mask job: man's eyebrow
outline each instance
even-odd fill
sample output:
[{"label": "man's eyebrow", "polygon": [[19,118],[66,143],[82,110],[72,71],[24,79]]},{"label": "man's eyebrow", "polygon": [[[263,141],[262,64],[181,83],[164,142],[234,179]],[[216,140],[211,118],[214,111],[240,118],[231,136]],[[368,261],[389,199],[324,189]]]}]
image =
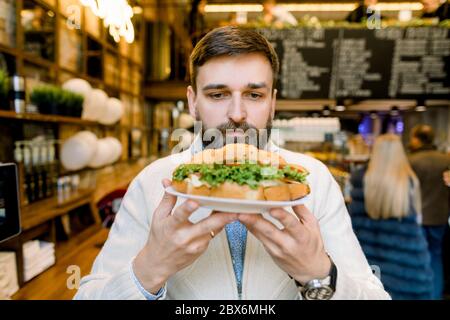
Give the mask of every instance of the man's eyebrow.
[{"label": "man's eyebrow", "polygon": [[204,91],[215,89],[224,89],[228,87],[227,85],[223,84],[209,84],[205,86],[201,89]]},{"label": "man's eyebrow", "polygon": [[251,89],[255,89],[266,88],[267,86],[268,85],[264,82],[261,82],[257,83],[249,83],[248,82],[247,87]]},{"label": "man's eyebrow", "polygon": [[[224,84],[209,84],[205,86],[201,89],[204,91],[216,89],[224,89],[228,88],[228,86]],[[260,82],[256,83],[249,83],[247,84],[247,88],[254,89],[267,88],[267,84],[264,82]]]}]

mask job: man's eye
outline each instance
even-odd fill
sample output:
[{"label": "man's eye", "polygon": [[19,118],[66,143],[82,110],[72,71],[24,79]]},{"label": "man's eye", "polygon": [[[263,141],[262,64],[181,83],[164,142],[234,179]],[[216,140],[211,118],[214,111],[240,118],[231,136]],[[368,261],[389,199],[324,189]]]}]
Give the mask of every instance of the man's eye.
[{"label": "man's eye", "polygon": [[257,100],[261,98],[262,96],[262,94],[253,92],[252,92],[248,94],[248,97],[253,100]]},{"label": "man's eye", "polygon": [[226,94],[224,93],[213,93],[209,94],[209,97],[216,100],[222,99],[226,97]]}]

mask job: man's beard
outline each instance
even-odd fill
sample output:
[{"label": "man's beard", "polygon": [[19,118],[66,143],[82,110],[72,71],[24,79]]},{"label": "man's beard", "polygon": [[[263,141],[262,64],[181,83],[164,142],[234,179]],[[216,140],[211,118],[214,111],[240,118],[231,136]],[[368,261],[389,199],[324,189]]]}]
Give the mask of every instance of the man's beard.
[{"label": "man's beard", "polygon": [[[196,120],[202,122],[202,128],[201,133],[203,149],[215,149],[220,148],[227,144],[238,143],[244,143],[253,145],[261,149],[265,148],[270,138],[272,127],[272,119],[270,115],[266,123],[266,127],[263,129],[258,129],[254,126],[246,122],[238,123],[231,120],[214,128],[208,128],[205,123],[197,114]],[[227,136],[227,132],[239,132],[243,134],[243,136]]]}]

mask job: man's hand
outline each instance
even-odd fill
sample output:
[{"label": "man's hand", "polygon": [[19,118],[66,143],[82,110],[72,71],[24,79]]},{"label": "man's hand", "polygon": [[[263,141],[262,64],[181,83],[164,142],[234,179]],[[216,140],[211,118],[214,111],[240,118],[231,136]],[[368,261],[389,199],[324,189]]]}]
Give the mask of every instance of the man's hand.
[{"label": "man's hand", "polygon": [[[134,264],[134,271],[137,277],[146,290],[154,294],[161,288],[170,276],[191,264],[207,249],[208,245],[212,238],[212,232],[216,235],[221,231],[226,224],[237,220],[237,214],[227,213],[219,213],[215,212],[203,220],[195,224],[191,223],[188,219],[191,214],[198,208],[198,203],[188,200],[181,205],[171,214],[177,199],[175,196],[165,193],[158,207],[154,213],[149,237],[147,243],[135,259]],[[171,181],[166,179],[163,182],[164,187],[168,187]]]},{"label": "man's hand", "polygon": [[303,285],[313,279],[321,279],[326,277],[329,273],[331,266],[331,261],[324,249],[322,238],[320,233],[319,224],[311,212],[303,205],[293,207],[296,216],[280,208],[272,209],[269,214],[280,221],[283,225],[285,229],[279,230],[274,224],[257,214],[240,214],[239,219],[255,237],[259,239],[278,266]]}]

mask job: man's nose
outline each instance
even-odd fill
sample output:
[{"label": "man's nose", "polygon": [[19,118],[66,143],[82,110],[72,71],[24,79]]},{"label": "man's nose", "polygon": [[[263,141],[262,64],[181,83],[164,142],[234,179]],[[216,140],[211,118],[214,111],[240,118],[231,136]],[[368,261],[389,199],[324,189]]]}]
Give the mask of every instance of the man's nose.
[{"label": "man's nose", "polygon": [[244,121],[246,119],[247,115],[240,93],[237,93],[233,95],[229,108],[228,113],[228,118],[232,120],[236,123],[240,123]]}]

